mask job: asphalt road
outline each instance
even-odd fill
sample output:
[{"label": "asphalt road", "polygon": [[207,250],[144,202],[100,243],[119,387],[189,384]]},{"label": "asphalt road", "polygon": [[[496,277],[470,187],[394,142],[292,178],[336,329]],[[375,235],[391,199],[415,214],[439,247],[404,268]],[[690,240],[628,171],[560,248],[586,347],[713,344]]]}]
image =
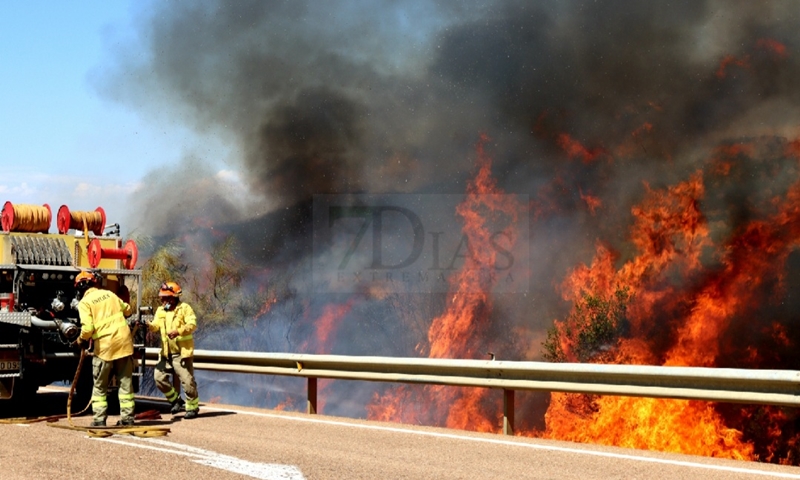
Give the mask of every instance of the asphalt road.
[{"label": "asphalt road", "polygon": [[[335,479],[635,479],[707,479],[800,478],[800,468],[623,449],[421,427],[219,405],[202,405],[200,418],[189,420],[168,414],[166,402],[138,398],[137,412],[159,409],[162,419],[142,420],[139,425],[169,426],[169,435],[149,439],[120,434],[105,438],[91,438],[83,432],[52,427],[45,422],[0,425],[0,478],[4,480],[59,479],[162,479],[177,480],[261,478],[266,480]],[[67,394],[50,390],[38,393],[36,401],[26,407],[40,414],[64,413]],[[87,415],[72,419],[76,425],[87,426],[92,419]],[[0,405],[0,418],[20,414]],[[57,424],[67,425],[62,418]]]}]

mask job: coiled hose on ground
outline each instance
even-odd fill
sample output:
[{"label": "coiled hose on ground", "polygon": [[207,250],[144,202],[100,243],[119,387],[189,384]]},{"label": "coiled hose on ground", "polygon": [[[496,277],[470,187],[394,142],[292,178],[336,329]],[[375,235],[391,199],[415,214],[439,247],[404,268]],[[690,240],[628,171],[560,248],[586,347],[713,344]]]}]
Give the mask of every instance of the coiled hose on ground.
[{"label": "coiled hose on ground", "polygon": [[[78,365],[69,393],[67,401],[67,410],[66,414],[27,418],[0,419],[0,423],[5,424],[27,424],[41,422],[48,422],[47,425],[52,427],[86,432],[89,437],[108,437],[114,435],[131,435],[139,437],[153,437],[166,436],[170,431],[170,427],[156,426],[121,426],[99,427],[86,427],[75,425],[72,420],[71,408],[76,386],[82,370],[82,366],[86,355],[86,350],[82,349]],[[78,416],[86,412],[91,407],[91,400],[81,411],[76,414]],[[67,419],[68,424],[62,424],[57,422],[65,418]]]}]

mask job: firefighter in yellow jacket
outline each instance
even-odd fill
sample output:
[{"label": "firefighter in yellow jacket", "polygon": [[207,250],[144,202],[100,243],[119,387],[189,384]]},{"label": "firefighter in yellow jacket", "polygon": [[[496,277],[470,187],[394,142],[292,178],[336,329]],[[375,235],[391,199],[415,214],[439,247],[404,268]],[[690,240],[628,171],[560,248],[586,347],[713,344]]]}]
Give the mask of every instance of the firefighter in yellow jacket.
[{"label": "firefighter in yellow jacket", "polygon": [[[154,318],[147,326],[151,332],[160,332],[162,346],[154,374],[154,379],[157,387],[172,405],[171,411],[174,415],[185,409],[184,419],[191,419],[197,417],[199,412],[199,400],[193,366],[193,356],[194,348],[193,333],[197,326],[195,313],[189,304],[179,300],[183,289],[175,282],[169,281],[162,284],[158,294],[162,304],[156,311]],[[179,378],[186,396],[185,402],[181,399],[180,394],[173,386],[167,373],[168,365]]]},{"label": "firefighter in yellow jacket", "polygon": [[135,402],[132,382],[133,366],[133,340],[130,328],[125,317],[131,316],[131,306],[111,291],[101,288],[102,276],[97,272],[82,271],[75,277],[75,286],[78,291],[83,293],[78,309],[81,325],[80,343],[83,348],[88,347],[88,341],[92,338],[94,346],[92,363],[93,371],[93,385],[92,400],[93,420],[91,427],[105,426],[108,414],[107,399],[109,380],[112,373],[116,376],[119,386],[118,395],[120,407],[120,420],[117,425],[133,425]]}]

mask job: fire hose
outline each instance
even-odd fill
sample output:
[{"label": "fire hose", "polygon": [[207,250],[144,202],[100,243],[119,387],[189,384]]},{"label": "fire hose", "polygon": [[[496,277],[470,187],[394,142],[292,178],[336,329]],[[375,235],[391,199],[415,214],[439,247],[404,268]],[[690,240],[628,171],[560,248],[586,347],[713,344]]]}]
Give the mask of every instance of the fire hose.
[{"label": "fire hose", "polygon": [[[0,423],[7,424],[27,424],[41,422],[47,422],[47,426],[52,427],[86,432],[88,436],[97,438],[108,437],[114,435],[130,435],[140,437],[153,437],[166,436],[170,431],[169,427],[149,426],[122,426],[100,427],[86,427],[75,425],[72,421],[72,416],[71,411],[72,401],[81,371],[84,360],[87,355],[87,349],[81,349],[81,353],[75,375],[69,391],[67,402],[67,413],[63,414],[30,418],[0,419]],[[80,412],[75,415],[80,415],[86,412],[91,405],[91,400]],[[66,418],[69,425],[55,423],[64,418]]]}]

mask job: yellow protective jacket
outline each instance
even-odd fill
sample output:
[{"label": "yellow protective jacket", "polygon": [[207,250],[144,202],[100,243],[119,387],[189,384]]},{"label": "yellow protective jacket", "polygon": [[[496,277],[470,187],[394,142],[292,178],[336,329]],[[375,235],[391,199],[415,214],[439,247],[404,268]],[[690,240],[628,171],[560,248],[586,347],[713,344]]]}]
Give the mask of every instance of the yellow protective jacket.
[{"label": "yellow protective jacket", "polygon": [[[180,301],[173,311],[167,311],[162,306],[158,307],[155,313],[153,321],[149,323],[148,329],[153,332],[160,331],[160,335],[162,344],[160,356],[166,357],[178,355],[182,358],[192,358],[194,350],[193,332],[196,330],[197,326],[195,313],[189,304]],[[179,336],[174,339],[169,339],[168,333],[172,331],[177,331]]]},{"label": "yellow protective jacket", "polygon": [[131,332],[125,317],[130,316],[132,307],[111,291],[92,287],[87,290],[79,303],[78,309],[81,323],[81,331],[80,338],[84,340],[94,339],[94,355],[106,361],[110,361],[128,356],[133,355],[133,340]]}]

